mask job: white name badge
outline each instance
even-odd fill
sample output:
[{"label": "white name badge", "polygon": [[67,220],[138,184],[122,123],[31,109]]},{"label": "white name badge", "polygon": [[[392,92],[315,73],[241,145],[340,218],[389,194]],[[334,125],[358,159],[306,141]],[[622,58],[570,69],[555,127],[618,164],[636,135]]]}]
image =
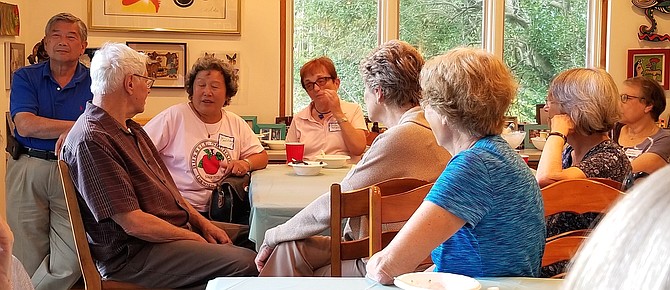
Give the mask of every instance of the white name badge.
[{"label": "white name badge", "polygon": [[235,149],[234,148],[234,137],[225,135],[220,133],[218,137],[218,145],[219,147],[231,150]]},{"label": "white name badge", "polygon": [[334,123],[329,123],[329,132],[334,132],[341,131],[341,129],[340,124],[333,122]]}]

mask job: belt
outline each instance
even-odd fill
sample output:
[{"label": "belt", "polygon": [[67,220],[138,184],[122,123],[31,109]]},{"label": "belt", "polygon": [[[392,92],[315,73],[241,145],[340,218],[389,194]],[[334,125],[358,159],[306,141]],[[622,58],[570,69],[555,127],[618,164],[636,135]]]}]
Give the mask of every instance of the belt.
[{"label": "belt", "polygon": [[57,158],[56,154],[52,151],[47,151],[29,148],[23,148],[21,151],[22,154],[26,154],[32,157],[33,157],[46,160],[57,160]]}]

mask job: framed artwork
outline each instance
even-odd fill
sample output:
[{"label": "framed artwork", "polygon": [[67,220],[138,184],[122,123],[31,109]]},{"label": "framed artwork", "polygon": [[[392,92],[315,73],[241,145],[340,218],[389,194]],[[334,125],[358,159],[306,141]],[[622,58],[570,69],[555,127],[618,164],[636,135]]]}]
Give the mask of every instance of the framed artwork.
[{"label": "framed artwork", "polygon": [[26,56],[25,53],[25,44],[21,43],[5,42],[5,74],[6,76],[5,85],[7,89],[10,89],[13,78],[13,73],[17,70],[25,65]]},{"label": "framed artwork", "polygon": [[534,145],[532,144],[531,139],[531,138],[538,137],[540,136],[540,132],[549,132],[549,126],[544,124],[524,124],[523,129],[526,133],[524,141],[524,149],[536,149]]},{"label": "framed artwork", "polygon": [[166,1],[154,0],[88,0],[88,21],[89,29],[101,31],[150,31],[204,33],[233,34],[240,35],[241,0],[209,0],[205,1],[183,0]]},{"label": "framed artwork", "polygon": [[19,36],[20,32],[20,24],[19,9],[18,5],[0,2],[0,36]]},{"label": "framed artwork", "polygon": [[84,64],[86,67],[90,67],[90,63],[95,53],[99,48],[86,48],[84,52],[80,57],[79,59],[80,63]]},{"label": "framed artwork", "polygon": [[257,123],[257,116],[241,116],[241,118],[245,120],[254,133],[259,134],[259,129]]},{"label": "framed artwork", "polygon": [[627,77],[643,76],[658,81],[665,90],[670,89],[670,75],[667,73],[670,68],[670,49],[632,49],[628,51]]},{"label": "framed artwork", "polygon": [[137,51],[148,55],[147,64],[147,72],[149,77],[156,79],[153,87],[164,88],[184,88],[185,84],[186,62],[186,43],[168,43],[146,42],[126,42],[127,45]]},{"label": "framed artwork", "polygon": [[260,140],[285,140],[286,136],[286,124],[258,124],[259,130],[259,134],[265,135]]}]

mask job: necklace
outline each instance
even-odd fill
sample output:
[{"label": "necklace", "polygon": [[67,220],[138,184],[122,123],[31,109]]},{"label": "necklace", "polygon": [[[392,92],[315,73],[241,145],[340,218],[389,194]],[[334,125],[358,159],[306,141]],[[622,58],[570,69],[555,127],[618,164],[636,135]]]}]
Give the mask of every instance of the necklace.
[{"label": "necklace", "polygon": [[194,108],[192,103],[190,102],[189,101],[189,106],[196,115],[201,122],[202,122],[207,133],[207,138],[210,139],[212,134],[215,133],[219,132],[220,129],[222,125],[223,116],[221,116],[221,117],[217,123],[218,123],[218,126],[216,130],[212,133],[210,133],[208,129],[208,125],[215,125],[213,124],[209,124],[202,120],[203,119],[201,114]]},{"label": "necklace", "polygon": [[331,110],[330,110],[326,112],[321,112],[317,109],[315,105],[313,105],[314,110],[318,113],[318,117],[321,119],[324,119],[324,115],[331,113]]}]

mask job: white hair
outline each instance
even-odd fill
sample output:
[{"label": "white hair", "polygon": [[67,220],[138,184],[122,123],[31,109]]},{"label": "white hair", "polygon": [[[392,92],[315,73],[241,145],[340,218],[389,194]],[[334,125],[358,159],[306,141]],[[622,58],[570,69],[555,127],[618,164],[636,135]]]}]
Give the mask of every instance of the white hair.
[{"label": "white hair", "polygon": [[96,51],[91,62],[90,73],[92,81],[91,86],[91,92],[96,96],[109,94],[123,87],[123,82],[126,76],[130,74],[137,74],[144,75],[146,72],[146,56],[130,48],[124,44],[120,43],[106,42],[100,49]]},{"label": "white hair", "polygon": [[670,167],[666,166],[650,176],[635,187],[607,213],[577,254],[568,272],[563,289],[670,289],[670,230],[670,196],[666,189],[670,187]]}]

